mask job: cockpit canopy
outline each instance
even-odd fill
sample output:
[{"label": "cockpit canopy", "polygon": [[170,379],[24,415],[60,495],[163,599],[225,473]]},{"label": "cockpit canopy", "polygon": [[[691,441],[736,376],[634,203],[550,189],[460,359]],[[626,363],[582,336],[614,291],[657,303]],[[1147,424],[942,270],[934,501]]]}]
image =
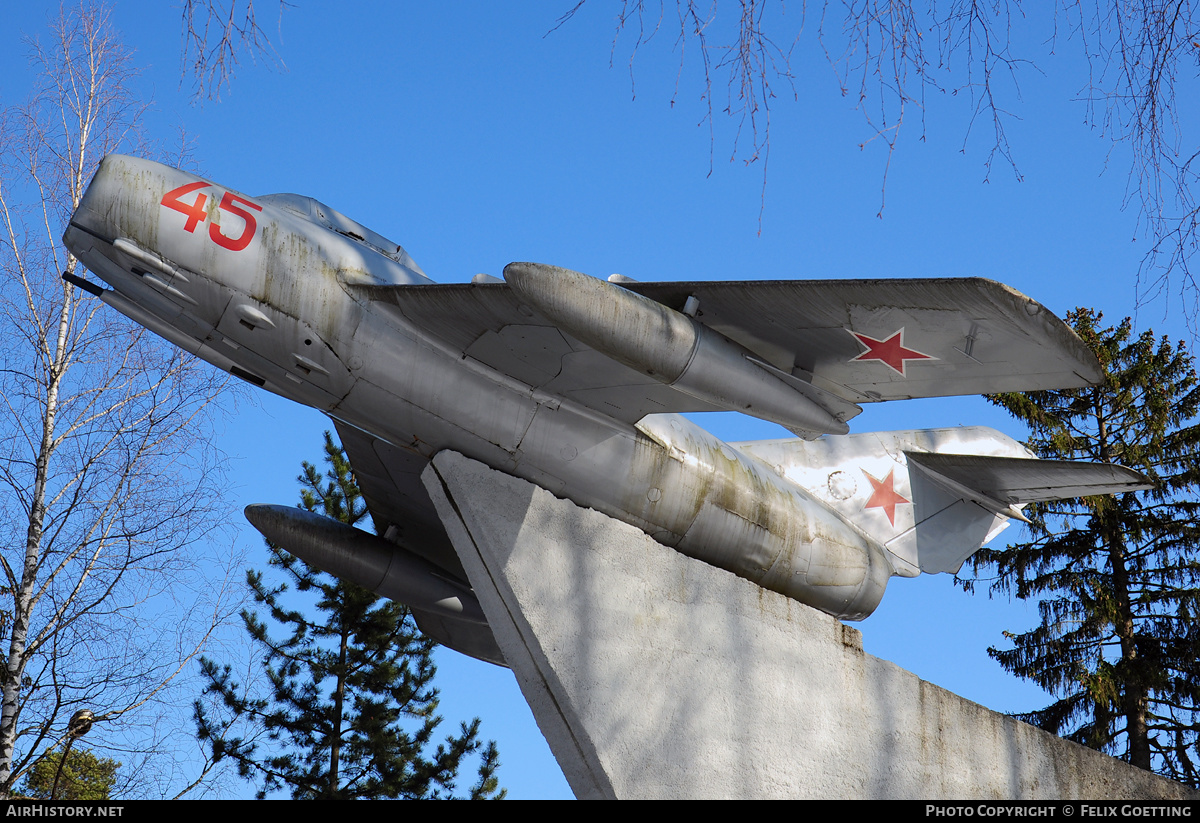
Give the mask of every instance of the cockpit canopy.
[{"label": "cockpit canopy", "polygon": [[288,193],[260,195],[256,199],[287,210],[356,241],[393,260],[424,277],[424,272],[401,246],[397,244],[317,200],[307,196]]}]

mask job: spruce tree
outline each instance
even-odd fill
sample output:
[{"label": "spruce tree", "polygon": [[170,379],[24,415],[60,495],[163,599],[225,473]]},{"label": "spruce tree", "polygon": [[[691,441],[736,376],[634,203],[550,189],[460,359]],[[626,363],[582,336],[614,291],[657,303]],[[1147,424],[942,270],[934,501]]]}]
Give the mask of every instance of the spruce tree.
[{"label": "spruce tree", "polygon": [[[258,797],[286,789],[295,799],[429,799],[454,797],[460,768],[468,755],[479,752],[478,778],[467,795],[473,799],[503,798],[496,776],[498,757],[493,741],[481,748],[478,717],[436,746],[434,740],[440,721],[432,651],[436,644],[419,632],[407,608],[306,565],[285,551],[268,543],[270,565],[289,582],[272,585],[261,572],[251,570],[246,577],[255,601],[266,608],[267,619],[245,610],[241,616],[255,647],[260,648],[268,692],[259,698],[233,679],[231,668],[203,658],[202,670],[209,683],[204,694],[215,696],[224,707],[223,720],[215,720],[202,699],[194,704],[198,736],[216,761],[228,758],[236,762],[239,775],[258,783]],[[302,507],[354,526],[369,517],[345,455],[327,431],[325,438],[326,475],[306,461],[300,478]],[[286,631],[284,638],[276,640],[268,623]],[[232,731],[248,725],[251,731],[237,737]]]},{"label": "spruce tree", "polygon": [[1054,733],[1189,784],[1200,787],[1197,734],[1200,729],[1200,523],[1200,428],[1195,425],[1200,396],[1193,359],[1184,344],[1156,338],[1150,330],[1134,338],[1129,318],[1115,327],[1103,327],[1101,314],[1079,308],[1067,319],[1098,357],[1106,373],[1102,386],[1071,390],[1004,394],[989,398],[1027,424],[1033,434],[1028,445],[1039,457],[1114,462],[1145,472],[1155,484],[1149,491],[1032,505],[1029,541],[1003,550],[982,550],[972,559],[976,579],[963,581],[967,588],[992,572],[991,590],[1038,602],[1041,624],[1023,633],[1004,632],[1012,647],[988,651],[1008,671],[1038,684],[1056,698],[1048,707],[1017,716]]}]

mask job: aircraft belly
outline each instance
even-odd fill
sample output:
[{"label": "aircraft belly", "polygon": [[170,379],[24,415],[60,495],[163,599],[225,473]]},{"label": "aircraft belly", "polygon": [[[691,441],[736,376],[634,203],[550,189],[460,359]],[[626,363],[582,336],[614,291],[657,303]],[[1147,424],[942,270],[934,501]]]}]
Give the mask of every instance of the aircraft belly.
[{"label": "aircraft belly", "polygon": [[240,292],[235,292],[215,329],[227,348],[246,352],[270,364],[264,370],[283,386],[290,386],[316,400],[299,401],[327,411],[333,409],[349,392],[354,380],[349,368],[338,358],[333,349],[309,324],[290,317]]},{"label": "aircraft belly", "polygon": [[[118,292],[143,309],[199,343],[212,328],[212,324],[207,324],[183,311],[183,307],[150,287],[115,260],[117,256],[110,246],[90,236],[84,249],[77,246],[76,256],[83,261],[85,266]],[[72,228],[67,233],[84,240],[84,233]]]},{"label": "aircraft belly", "polygon": [[523,394],[493,377],[487,368],[462,368],[465,361],[412,337],[398,338],[398,329],[377,314],[367,314],[351,342],[351,362],[357,365],[355,385],[340,405],[337,416],[400,445],[411,445],[429,457],[445,447],[460,451],[504,471],[512,471],[516,454],[538,406],[529,389]]},{"label": "aircraft belly", "polygon": [[556,399],[542,400],[533,388],[514,383],[484,367],[462,368],[465,361],[415,339],[399,347],[390,320],[370,313],[359,326],[356,351],[366,363],[335,416],[428,458],[444,449],[454,450],[642,529],[664,544],[794,598],[845,617],[863,617],[874,608],[890,573],[882,549],[781,477],[773,469],[736,451],[679,416],[657,415],[646,418],[637,429],[586,408]]},{"label": "aircraft belly", "polygon": [[[516,464],[511,446],[503,445],[513,439],[513,427],[507,427],[494,420],[487,429],[476,430],[463,426],[463,421],[430,411],[425,405],[382,386],[368,376],[358,379],[335,413],[338,418],[396,445],[406,447],[421,454],[427,459],[443,449],[459,451],[502,471],[514,473]],[[493,408],[505,404],[493,402]]]},{"label": "aircraft belly", "polygon": [[775,565],[774,560],[782,554],[787,541],[773,534],[768,528],[717,505],[709,500],[705,500],[687,532],[681,545],[686,552],[733,571],[761,585]]},{"label": "aircraft belly", "polygon": [[685,530],[677,548],[682,552],[731,571],[762,586],[844,618],[861,620],[879,603],[891,571],[882,547],[855,529],[804,490],[784,480],[772,467],[742,454],[685,419],[674,415],[658,415],[639,422],[639,429],[679,459],[674,460],[680,475],[663,479],[676,493],[663,499],[673,502],[677,521],[672,528]]}]

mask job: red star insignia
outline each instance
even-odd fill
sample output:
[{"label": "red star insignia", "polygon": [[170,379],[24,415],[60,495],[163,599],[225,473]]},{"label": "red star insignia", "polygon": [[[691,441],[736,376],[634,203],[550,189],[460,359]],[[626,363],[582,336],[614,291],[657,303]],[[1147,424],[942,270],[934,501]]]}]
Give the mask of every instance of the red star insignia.
[{"label": "red star insignia", "polygon": [[876,479],[864,470],[863,471],[873,487],[873,492],[863,509],[882,508],[888,518],[891,525],[895,526],[895,514],[896,506],[902,503],[907,504],[912,503],[894,491],[894,486],[894,468],[883,481]]},{"label": "red star insignia", "polygon": [[910,360],[939,359],[931,355],[907,348],[903,344],[904,327],[883,341],[854,331],[849,332],[868,349],[849,361],[879,360],[901,376],[906,376],[905,369],[906,361]]}]

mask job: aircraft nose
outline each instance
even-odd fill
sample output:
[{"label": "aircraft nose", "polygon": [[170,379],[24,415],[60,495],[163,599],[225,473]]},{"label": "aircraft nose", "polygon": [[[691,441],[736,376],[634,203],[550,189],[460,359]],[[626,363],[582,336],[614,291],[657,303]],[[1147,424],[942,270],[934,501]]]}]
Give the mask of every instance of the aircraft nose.
[{"label": "aircraft nose", "polygon": [[122,174],[122,161],[135,159],[109,154],[102,160],[98,169],[87,187],[81,200],[70,220],[70,225],[109,242],[117,238],[116,227],[122,222],[118,212],[122,203],[118,196]]},{"label": "aircraft nose", "polygon": [[241,235],[250,236],[248,220],[241,224],[230,219],[223,227],[212,218],[222,197],[233,197],[202,178],[152,161],[121,155],[108,155],[101,162],[64,234],[64,242],[93,272],[142,310],[158,317],[179,317],[181,312],[210,329],[217,322],[229,298],[218,275],[231,268],[211,265],[212,250],[219,248],[212,235],[228,244]]},{"label": "aircraft nose", "polygon": [[141,158],[112,154],[102,160],[71,220],[73,226],[109,242],[122,238],[133,241],[146,248],[155,248],[158,244],[159,204],[166,193],[200,179],[187,173]]}]

